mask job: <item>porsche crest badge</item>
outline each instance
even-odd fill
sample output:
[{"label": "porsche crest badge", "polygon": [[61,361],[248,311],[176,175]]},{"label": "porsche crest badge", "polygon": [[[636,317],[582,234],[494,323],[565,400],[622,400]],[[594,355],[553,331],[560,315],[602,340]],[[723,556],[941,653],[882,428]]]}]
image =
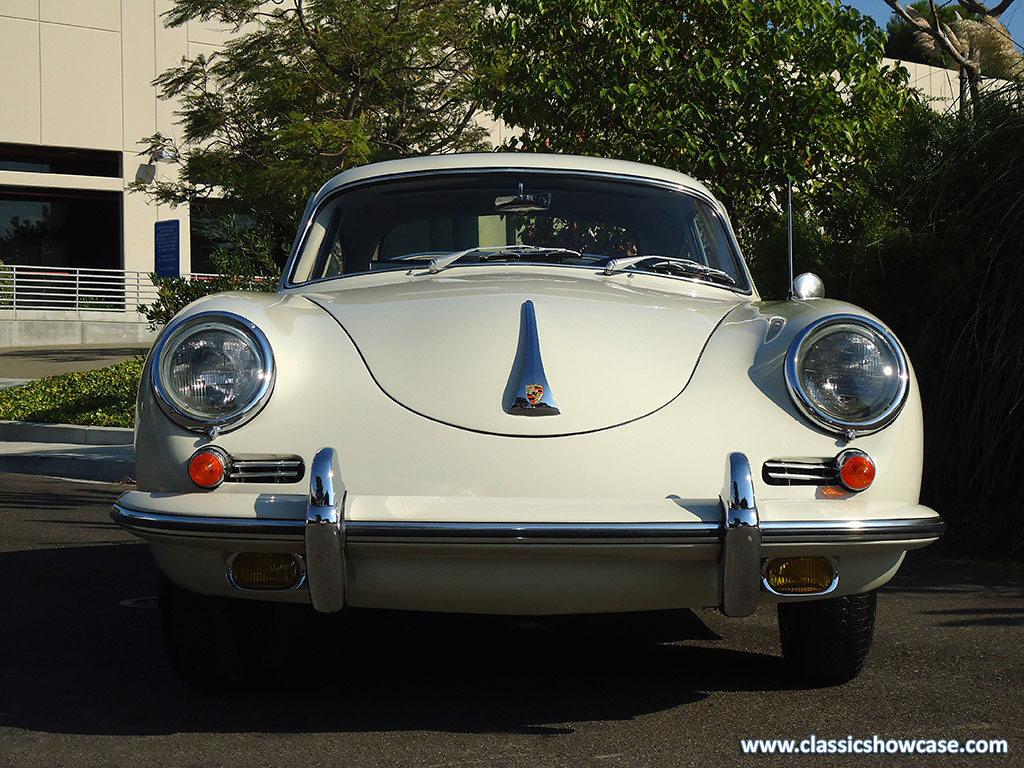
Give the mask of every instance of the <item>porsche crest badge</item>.
[{"label": "porsche crest badge", "polygon": [[542,385],[534,384],[528,384],[525,389],[527,401],[532,405],[535,405],[542,400],[544,392],[544,388]]}]

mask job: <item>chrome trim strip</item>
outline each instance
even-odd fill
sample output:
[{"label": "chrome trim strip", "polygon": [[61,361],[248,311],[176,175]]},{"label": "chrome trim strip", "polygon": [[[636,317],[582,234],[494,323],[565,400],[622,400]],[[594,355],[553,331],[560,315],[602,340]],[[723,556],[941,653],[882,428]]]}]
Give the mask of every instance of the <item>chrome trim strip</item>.
[{"label": "chrome trim strip", "polygon": [[410,522],[346,521],[346,540],[355,543],[395,543],[420,542],[462,544],[503,543],[606,543],[629,544],[648,543],[671,544],[717,544],[720,539],[721,524],[700,522],[635,523],[512,523],[460,522]]},{"label": "chrome trim strip", "polygon": [[507,408],[510,415],[530,416],[558,416],[560,412],[545,375],[542,359],[534,303],[528,300],[522,304],[519,343],[516,358],[519,370],[519,379],[514,391],[513,399]]},{"label": "chrome trim strip", "polygon": [[762,535],[765,543],[820,543],[825,544],[842,543],[927,540],[939,538],[945,532],[946,524],[939,516],[928,518],[853,520],[832,520],[808,522],[766,521],[761,524]]},{"label": "chrome trim strip", "polygon": [[310,599],[315,609],[321,612],[337,612],[344,609],[346,594],[345,529],[344,513],[345,487],[342,480],[337,452],[332,448],[322,448],[316,454],[310,467],[310,491],[305,523],[305,552]]},{"label": "chrome trim strip", "polygon": [[[788,349],[784,365],[784,377],[790,397],[799,410],[808,420],[829,431],[841,434],[867,435],[884,428],[898,416],[907,400],[910,386],[908,358],[895,335],[879,323],[864,316],[849,314],[833,314],[815,320],[797,334]],[[877,418],[864,422],[845,421],[830,416],[817,407],[805,393],[799,380],[798,365],[801,348],[811,334],[825,327],[836,324],[862,325],[878,333],[893,351],[899,370],[900,385],[892,401]]]},{"label": "chrome trim strip", "polygon": [[224,482],[239,483],[266,482],[276,484],[299,483],[305,475],[305,465],[299,457],[256,459],[247,459],[235,457],[231,457],[231,465]]},{"label": "chrome trim strip", "polygon": [[258,460],[234,459],[233,462],[236,467],[243,468],[247,468],[293,470],[298,469],[301,465],[301,460]]},{"label": "chrome trim strip", "polygon": [[173,515],[148,512],[127,508],[115,503],[110,514],[113,521],[135,532],[192,536],[222,535],[226,536],[285,539],[302,539],[305,522],[300,520],[245,518],[233,518]]},{"label": "chrome trim strip", "polygon": [[832,580],[830,584],[825,590],[816,592],[786,593],[777,591],[770,586],[767,577],[767,570],[769,563],[777,559],[788,559],[786,558],[766,558],[762,568],[762,585],[768,593],[783,597],[810,597],[827,595],[832,592],[837,588],[839,581],[839,571],[837,563],[835,559],[831,557],[823,557],[831,564],[833,572]]},{"label": "chrome trim strip", "polygon": [[761,535],[749,461],[743,453],[733,452],[727,458],[724,486],[720,499],[723,516],[723,530],[720,560],[720,609],[724,615],[731,617],[744,617],[753,614],[757,607],[760,585],[761,555]]},{"label": "chrome trim strip", "polygon": [[306,579],[306,570],[305,563],[301,555],[297,553],[287,553],[297,562],[299,569],[299,578],[292,586],[281,589],[254,589],[242,587],[235,581],[232,566],[236,557],[243,552],[237,551],[229,556],[226,562],[226,577],[229,584],[235,589],[243,592],[260,593],[275,593],[295,591],[305,583]]},{"label": "chrome trim strip", "polygon": [[801,485],[836,485],[840,484],[839,471],[835,459],[822,459],[817,461],[804,462],[787,460],[765,460],[762,469],[762,478],[767,484],[778,486]]},{"label": "chrome trim strip", "polygon": [[[165,415],[173,422],[192,431],[207,432],[212,439],[219,432],[224,432],[241,426],[256,416],[269,399],[273,391],[276,378],[273,350],[266,336],[255,323],[237,314],[220,310],[197,313],[181,319],[172,320],[161,334],[154,347],[150,360],[149,378],[156,402]],[[161,372],[163,355],[166,347],[173,341],[178,339],[193,326],[218,320],[225,326],[232,327],[254,340],[263,359],[264,375],[256,394],[251,401],[232,415],[215,419],[203,419],[187,413],[174,403],[163,382]]]},{"label": "chrome trim strip", "polygon": [[[500,523],[466,522],[356,521],[347,520],[345,524],[345,540],[360,543],[484,543],[490,541],[505,543],[557,542],[576,543],[603,541],[624,543],[717,544],[722,538],[723,526],[716,522],[614,523]],[[803,522],[761,522],[759,526],[764,544],[795,543],[815,543],[826,545],[841,543],[926,540],[938,538],[945,530],[945,524],[938,516],[926,518]],[[110,514],[113,521],[138,534],[163,534],[193,536],[222,535],[240,538],[273,538],[286,541],[304,538],[305,520],[273,520],[249,518],[223,518],[171,515],[138,511],[114,504]]]}]

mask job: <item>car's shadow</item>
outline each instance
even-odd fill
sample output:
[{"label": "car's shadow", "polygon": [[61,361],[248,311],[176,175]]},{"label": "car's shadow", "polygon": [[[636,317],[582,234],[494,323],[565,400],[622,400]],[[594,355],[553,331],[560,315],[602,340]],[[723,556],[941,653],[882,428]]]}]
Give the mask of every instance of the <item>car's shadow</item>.
[{"label": "car's shadow", "polygon": [[[272,630],[271,659],[248,687],[228,692],[198,692],[183,686],[167,665],[152,600],[130,601],[154,595],[156,579],[149,553],[140,543],[0,553],[4,601],[0,647],[4,675],[0,689],[0,725],[42,732],[104,734],[327,732],[433,730],[452,732],[564,733],[579,721],[624,720],[698,701],[711,691],[792,689],[778,657],[714,647],[715,634],[689,612],[679,612],[669,623],[589,620],[518,622],[366,612],[334,619],[291,607],[278,612]],[[700,644],[655,643],[654,640],[699,639]]]}]

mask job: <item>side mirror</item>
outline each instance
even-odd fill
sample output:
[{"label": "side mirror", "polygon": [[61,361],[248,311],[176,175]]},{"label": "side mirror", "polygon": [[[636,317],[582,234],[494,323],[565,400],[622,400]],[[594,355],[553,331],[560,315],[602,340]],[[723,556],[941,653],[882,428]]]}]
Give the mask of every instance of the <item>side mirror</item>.
[{"label": "side mirror", "polygon": [[824,285],[822,280],[815,274],[809,272],[798,275],[793,281],[792,290],[792,297],[800,299],[815,299],[824,297]]}]

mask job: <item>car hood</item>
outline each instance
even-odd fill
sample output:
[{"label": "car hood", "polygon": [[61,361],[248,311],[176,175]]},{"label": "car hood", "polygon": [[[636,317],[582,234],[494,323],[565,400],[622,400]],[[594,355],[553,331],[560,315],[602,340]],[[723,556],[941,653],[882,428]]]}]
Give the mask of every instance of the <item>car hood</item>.
[{"label": "car hood", "polygon": [[[462,429],[509,436],[556,436],[599,430],[641,418],[661,408],[683,391],[713,330],[740,300],[736,297],[703,296],[697,290],[676,292],[634,286],[622,274],[612,281],[595,276],[496,274],[478,275],[465,272],[358,287],[344,279],[335,290],[306,293],[307,297],[333,316],[355,344],[379,388],[400,405],[423,416]],[[558,415],[526,416],[510,412],[517,387],[541,382],[523,379],[523,360],[528,351],[526,302],[531,302],[548,398],[557,403]]]}]

